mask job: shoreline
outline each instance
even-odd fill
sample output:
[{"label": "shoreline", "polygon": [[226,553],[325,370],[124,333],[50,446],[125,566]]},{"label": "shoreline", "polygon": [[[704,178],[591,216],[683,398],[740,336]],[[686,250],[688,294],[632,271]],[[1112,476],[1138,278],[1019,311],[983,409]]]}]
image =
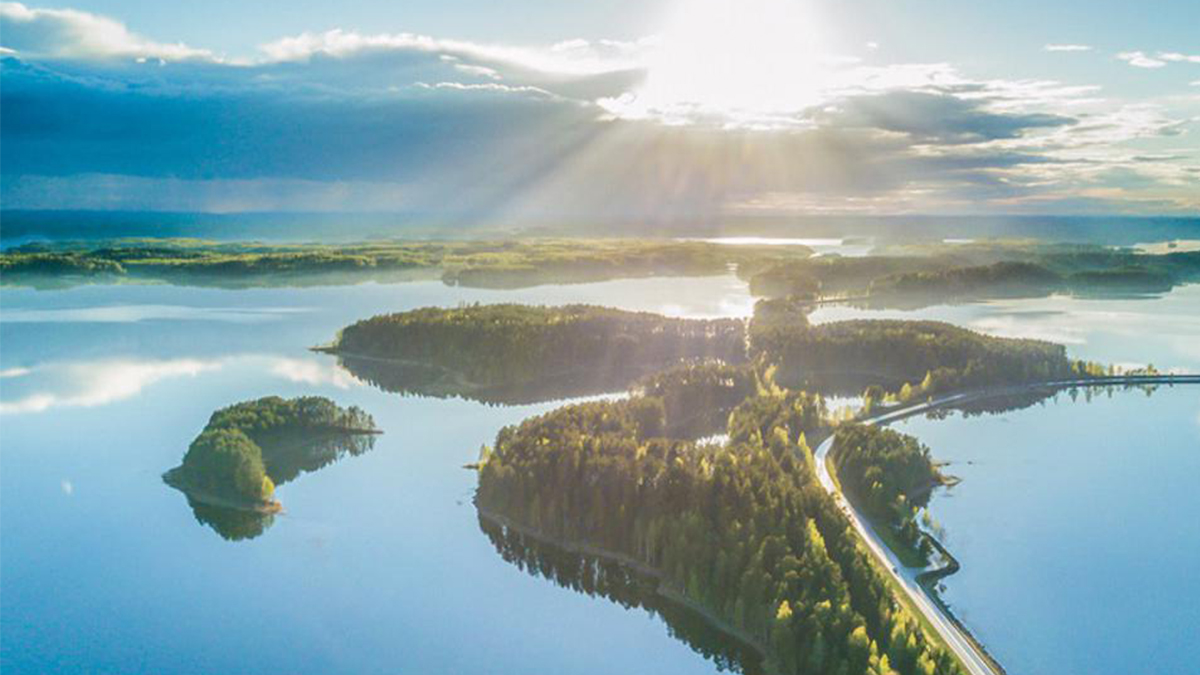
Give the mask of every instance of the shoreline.
[{"label": "shoreline", "polygon": [[[1158,374],[1101,376],[1068,380],[1033,382],[1017,385],[975,389],[929,398],[922,402],[891,406],[856,419],[860,424],[885,425],[910,417],[961,404],[1028,391],[1122,386],[1127,388],[1150,385],[1200,384],[1200,374],[1168,374]],[[1007,672],[983,644],[953,612],[933,586],[933,582],[957,572],[962,567],[946,548],[922,528],[922,532],[949,562],[945,567],[917,574],[912,580],[945,621],[949,622],[974,651],[977,660],[982,660],[988,669],[1000,675]],[[854,505],[838,483],[836,474],[826,462],[831,448],[827,446],[823,452],[815,453],[815,459],[824,469],[824,476],[830,480],[825,489],[845,501],[855,517],[874,534],[875,542],[871,542],[866,531],[860,531],[860,537],[867,543],[875,543],[900,560],[900,554],[892,548],[875,532],[875,523]],[[879,554],[876,561],[892,571],[890,577],[907,593],[912,593],[885,555]],[[818,452],[825,443],[832,444],[832,437],[818,446]],[[938,630],[943,640],[949,642],[948,638]]]},{"label": "shoreline", "polygon": [[187,497],[208,505],[264,515],[275,515],[283,512],[282,503],[278,501],[264,502],[252,502],[233,499],[222,496],[192,485],[185,480],[179,477],[178,467],[168,471],[162,475],[162,479],[165,484],[184,493]]},{"label": "shoreline", "polygon": [[520,534],[571,553],[595,557],[624,566],[657,582],[655,592],[664,599],[681,606],[706,620],[711,626],[736,639],[756,652],[761,659],[763,672],[769,675],[780,675],[768,648],[757,638],[731,625],[708,608],[693,600],[666,580],[663,572],[626,554],[598,547],[584,542],[563,540],[514,522],[511,518],[497,513],[475,503],[477,514],[493,524],[514,530]]}]

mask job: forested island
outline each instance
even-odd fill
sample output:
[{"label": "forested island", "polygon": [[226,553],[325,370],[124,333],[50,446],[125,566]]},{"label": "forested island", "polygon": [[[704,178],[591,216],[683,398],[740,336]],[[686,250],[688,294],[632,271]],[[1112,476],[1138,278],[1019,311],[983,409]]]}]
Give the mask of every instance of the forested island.
[{"label": "forested island", "polygon": [[511,288],[656,276],[713,276],[735,271],[758,297],[797,297],[810,301],[851,300],[877,306],[915,307],[928,304],[1005,297],[1034,297],[1059,292],[1081,295],[1134,295],[1166,292],[1178,284],[1200,281],[1200,251],[1180,251],[1152,254],[1126,248],[1000,240],[954,245],[934,243],[882,247],[863,257],[817,256],[806,245],[724,245],[712,242],[665,239],[556,239],[534,238],[494,241],[377,241],[339,244],[291,243],[224,243],[200,240],[139,238],[80,242],[30,243],[0,252],[0,285],[60,288],[89,283],[159,283],[236,288],[268,286],[302,286],[441,279],[445,284],[484,288]]},{"label": "forested island", "polygon": [[809,324],[805,306],[788,299],[759,301],[749,329],[750,353],[755,360],[776,366],[775,378],[781,385],[842,393],[857,393],[874,384],[905,401],[955,389],[1008,385],[1098,374],[1096,365],[1069,359],[1064,346],[1044,341],[989,336],[943,322],[900,320],[856,320]]},{"label": "forested island", "polygon": [[1090,296],[1142,295],[1167,292],[1175,286],[1200,280],[1200,251],[1155,254],[1091,245],[1072,245],[998,241],[963,245],[931,244],[886,248],[865,257],[822,256],[780,262],[743,273],[754,295],[777,298],[790,296],[808,301],[847,300],[875,307],[915,308],[931,304],[1003,298],[1038,297],[1056,293]]},{"label": "forested island", "polygon": [[417,375],[411,388],[415,391],[477,397],[485,400],[527,385],[532,388],[579,385],[586,394],[593,385],[599,391],[622,390],[639,377],[688,359],[714,359],[731,364],[745,361],[744,324],[739,319],[692,320],[585,305],[548,307],[502,304],[464,306],[456,308],[426,308],[374,317],[343,328],[332,344],[319,350],[339,355],[351,372],[366,371],[367,379],[381,381],[392,364]]},{"label": "forested island", "polygon": [[811,249],[803,246],[724,246],[707,242],[642,239],[531,239],[500,241],[384,241],[338,244],[223,243],[188,239],[123,239],[110,241],[34,243],[0,251],[0,284],[59,289],[81,284],[134,282],[239,288],[270,286],[304,286],[359,283],[370,280],[390,282],[440,278],[446,284],[485,288],[510,288],[654,276],[707,276],[727,273],[731,266],[755,268],[812,255]]},{"label": "forested island", "polygon": [[960,673],[953,656],[933,643],[912,614],[894,598],[885,579],[858,544],[849,522],[817,481],[808,440],[830,433],[822,400],[814,395],[778,391],[753,394],[729,415],[727,443],[701,445],[666,434],[673,425],[661,398],[646,396],[568,406],[502,430],[481,463],[476,501],[483,518],[541,540],[589,549],[640,566],[659,579],[659,592],[703,613],[763,651],[768,671],[792,673]]},{"label": "forested island", "polygon": [[354,406],[342,409],[329,399],[313,396],[288,399],[273,396],[236,404],[215,412],[197,438],[192,441],[180,465],[163,474],[163,481],[186,494],[198,520],[211,526],[228,539],[241,539],[256,536],[269,526],[271,516],[283,508],[274,498],[275,488],[307,472],[319,470],[343,457],[362,454],[373,447],[374,435],[379,433],[371,416]]}]

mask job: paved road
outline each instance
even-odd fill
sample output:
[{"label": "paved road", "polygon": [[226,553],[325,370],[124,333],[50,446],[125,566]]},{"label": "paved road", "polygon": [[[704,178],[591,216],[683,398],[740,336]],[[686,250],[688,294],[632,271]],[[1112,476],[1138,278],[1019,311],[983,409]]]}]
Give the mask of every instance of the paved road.
[{"label": "paved road", "polygon": [[[957,654],[970,675],[1001,675],[965,632],[936,605],[916,580],[922,569],[905,567],[893,551],[884,544],[868,520],[841,494],[828,471],[826,459],[835,438],[831,436],[818,446],[815,454],[817,473],[822,485],[849,517],[868,548],[894,577],[921,613],[927,618],[951,649]],[[1083,386],[1169,384],[1200,384],[1200,375],[1182,375],[1117,376],[1079,380],[1066,380],[960,393],[937,398],[917,404],[890,409],[860,421],[864,423],[882,425],[939,408],[970,401],[1038,389],[1056,389]]]}]

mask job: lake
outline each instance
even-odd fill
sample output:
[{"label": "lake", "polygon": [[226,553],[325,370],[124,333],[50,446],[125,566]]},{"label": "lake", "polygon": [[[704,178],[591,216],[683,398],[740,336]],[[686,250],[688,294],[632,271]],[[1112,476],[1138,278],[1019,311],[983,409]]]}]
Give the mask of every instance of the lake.
[{"label": "lake", "polygon": [[959,485],[935,493],[928,510],[945,531],[944,543],[962,565],[961,571],[945,580],[942,596],[1012,675],[1061,675],[1069,673],[1153,673],[1157,675],[1185,675],[1197,672],[1192,647],[1200,637],[1200,530],[1200,385],[1160,388],[1149,396],[1141,390],[1077,390],[1064,392],[1044,404],[1011,413],[934,420],[916,417],[895,426],[928,444],[936,458],[950,463],[945,472],[963,479]]},{"label": "lake", "polygon": [[[697,279],[646,279],[504,291],[449,287],[437,282],[300,289],[222,290],[160,286],[96,286],[51,292],[3,289],[0,321],[0,552],[0,669],[6,673],[111,672],[637,673],[710,673],[720,668],[686,623],[560,587],[505,560],[481,528],[471,501],[476,476],[464,468],[502,427],[559,405],[492,406],[469,401],[388,394],[357,381],[327,356],[307,352],[350,322],[386,311],[469,302],[595,303],[690,317],[748,316],[754,306],[744,283],[729,276]],[[1166,539],[1173,534],[1195,541],[1198,503],[1170,486],[1196,481],[1197,392],[1182,389],[1145,399],[1131,393],[1086,405],[1066,402],[999,417],[907,422],[965,481],[931,506],[966,569],[947,581],[947,598],[1015,674],[1077,671],[1078,661],[1048,661],[1041,637],[1013,631],[1024,621],[1046,633],[1057,611],[1060,644],[1090,648],[1110,632],[1156,631],[1183,663],[1185,637],[1140,619],[1148,607],[1194,631],[1200,593],[1191,580],[1197,550]],[[317,394],[366,409],[385,432],[372,449],[281,486],[277,494],[286,509],[259,537],[230,542],[196,519],[183,496],[160,481],[217,408],[269,394]],[[1065,338],[1074,354],[1088,358],[1200,370],[1200,288],[1193,285],[1151,301],[1033,300],[933,308],[895,315],[943,318],[994,332]],[[1094,464],[1077,475],[1056,464],[1030,478],[1021,455]],[[1048,586],[1078,568],[1053,565],[1100,559],[1085,584]],[[970,425],[1002,425],[1011,448],[990,448]],[[822,320],[873,313],[830,306],[817,312]],[[1155,584],[1124,582],[1154,564]],[[1128,420],[1128,435],[1091,431]],[[1037,479],[1044,494],[1012,481]],[[1136,444],[1138,433],[1152,433],[1153,443]],[[1097,611],[1100,602],[1116,603],[1116,611]],[[995,558],[993,541],[1004,544],[1005,555]]]}]

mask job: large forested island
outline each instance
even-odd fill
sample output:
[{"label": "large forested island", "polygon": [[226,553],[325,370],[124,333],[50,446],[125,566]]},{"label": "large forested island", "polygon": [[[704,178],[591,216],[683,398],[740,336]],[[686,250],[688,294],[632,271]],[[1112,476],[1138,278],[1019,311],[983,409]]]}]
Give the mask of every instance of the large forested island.
[{"label": "large forested island", "polygon": [[413,389],[486,396],[488,391],[565,380],[586,387],[594,383],[602,390],[622,389],[638,377],[683,360],[710,358],[734,364],[745,359],[743,322],[732,319],[705,321],[668,318],[655,314],[581,305],[542,307],[504,304],[422,309],[373,317],[344,328],[332,344],[320,349],[339,355],[353,372],[363,371],[367,379],[378,380],[384,375],[370,376],[387,364],[425,367],[439,373]]},{"label": "large forested island", "polygon": [[858,544],[848,521],[816,481],[808,440],[829,433],[821,398],[775,390],[751,395],[729,415],[727,443],[709,446],[672,436],[669,430],[681,426],[667,414],[663,397],[649,396],[568,406],[501,431],[480,467],[477,501],[482,516],[505,528],[630,564],[659,579],[658,592],[711,617],[728,631],[762,650],[768,671],[792,673],[959,673],[954,657],[930,640],[915,616],[893,597],[886,581]]},{"label": "large forested island", "polygon": [[343,409],[327,398],[310,396],[288,399],[273,396],[236,404],[214,412],[203,430],[190,445],[180,465],[163,474],[163,481],[187,494],[198,519],[211,525],[228,538],[243,538],[261,533],[270,522],[261,516],[269,516],[282,510],[281,504],[274,499],[275,488],[294,479],[302,473],[315,471],[347,455],[359,455],[372,447],[374,434],[379,433],[371,416],[355,406]]}]

